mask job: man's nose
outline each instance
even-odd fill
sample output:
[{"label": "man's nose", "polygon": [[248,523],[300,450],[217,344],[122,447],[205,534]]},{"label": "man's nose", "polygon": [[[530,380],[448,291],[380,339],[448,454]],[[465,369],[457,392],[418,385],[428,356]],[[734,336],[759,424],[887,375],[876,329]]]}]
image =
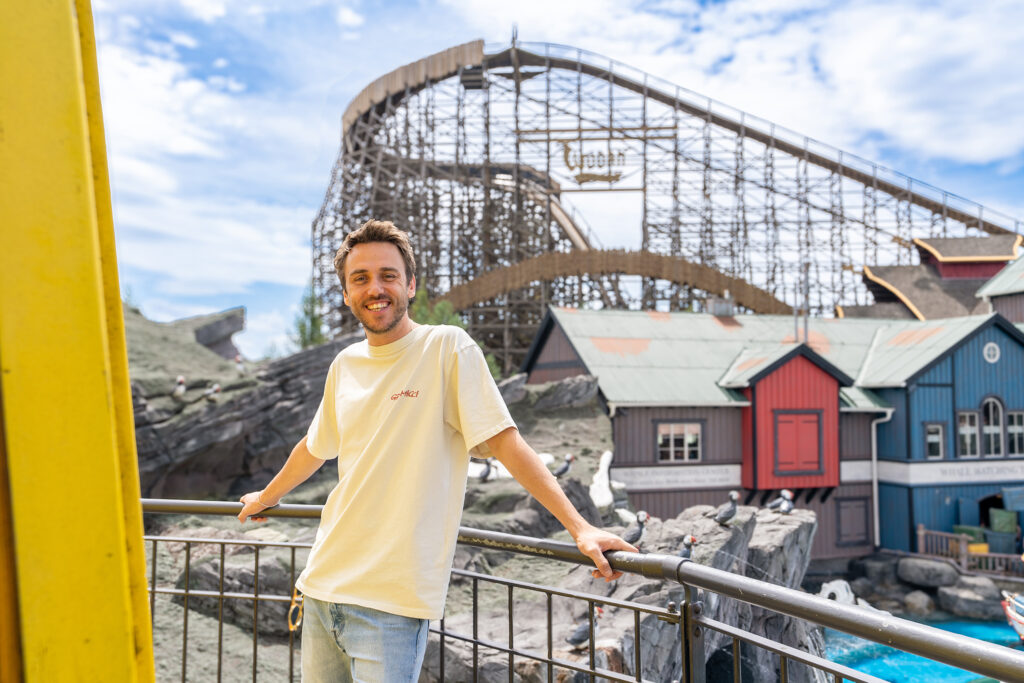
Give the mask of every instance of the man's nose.
[{"label": "man's nose", "polygon": [[385,289],[383,280],[379,278],[371,278],[368,288],[368,293],[372,295],[379,295],[384,293]]}]

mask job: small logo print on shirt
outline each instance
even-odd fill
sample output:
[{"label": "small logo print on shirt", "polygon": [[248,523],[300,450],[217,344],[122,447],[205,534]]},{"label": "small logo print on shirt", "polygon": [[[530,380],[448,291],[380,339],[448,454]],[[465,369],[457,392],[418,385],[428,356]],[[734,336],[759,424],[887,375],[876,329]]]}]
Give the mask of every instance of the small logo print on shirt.
[{"label": "small logo print on shirt", "polygon": [[419,390],[405,390],[394,394],[389,398],[393,401],[401,397],[417,398],[419,394]]}]

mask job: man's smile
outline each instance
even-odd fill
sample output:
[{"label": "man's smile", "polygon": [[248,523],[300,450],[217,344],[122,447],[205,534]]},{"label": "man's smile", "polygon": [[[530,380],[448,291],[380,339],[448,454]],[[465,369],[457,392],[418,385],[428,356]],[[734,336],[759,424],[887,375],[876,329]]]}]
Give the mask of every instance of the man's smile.
[{"label": "man's smile", "polygon": [[385,308],[390,306],[390,301],[376,301],[371,303],[367,304],[366,308],[372,311],[379,311]]}]

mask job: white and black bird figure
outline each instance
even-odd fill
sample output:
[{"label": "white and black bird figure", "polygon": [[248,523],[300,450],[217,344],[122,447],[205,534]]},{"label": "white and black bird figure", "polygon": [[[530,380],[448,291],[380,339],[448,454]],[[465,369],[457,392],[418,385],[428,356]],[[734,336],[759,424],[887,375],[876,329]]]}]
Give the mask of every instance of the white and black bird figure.
[{"label": "white and black bird figure", "polygon": [[678,553],[678,557],[685,559],[691,559],[692,547],[693,545],[699,543],[695,536],[691,535],[685,535],[682,540],[682,546]]},{"label": "white and black bird figure", "polygon": [[793,494],[789,489],[783,489],[777,498],[768,503],[767,508],[769,509],[776,510],[781,514],[785,514],[787,515],[794,509]]},{"label": "white and black bird figure", "polygon": [[734,490],[729,492],[729,501],[720,506],[717,509],[714,515],[714,521],[725,527],[729,521],[736,515],[737,509],[737,502],[739,498],[739,493]]},{"label": "white and black bird figure", "polygon": [[478,475],[478,481],[482,483],[487,481],[490,477],[494,469],[492,465],[493,458],[490,457],[485,460],[483,464],[483,468]]},{"label": "white and black bird figure", "polygon": [[646,530],[645,526],[649,516],[645,511],[638,511],[635,522],[627,528],[622,537],[628,543],[638,547],[642,541]]},{"label": "white and black bird figure", "polygon": [[[583,649],[589,646],[590,638],[590,620],[587,616],[583,621],[576,626],[570,635],[565,638],[566,642],[570,644],[573,649]],[[603,607],[597,606],[594,613],[594,639],[596,640],[600,622],[599,621],[603,614]]]},{"label": "white and black bird figure", "polygon": [[214,385],[204,391],[202,395],[208,402],[212,403],[216,403],[218,399],[218,395],[221,391],[220,383],[215,383]]},{"label": "white and black bird figure", "polygon": [[176,384],[171,394],[172,399],[179,401],[183,401],[187,389],[186,384],[185,376],[178,375],[176,379]]},{"label": "white and black bird figure", "polygon": [[571,466],[575,459],[574,455],[570,453],[565,455],[564,461],[553,473],[556,478],[559,478],[568,473],[571,468]]}]

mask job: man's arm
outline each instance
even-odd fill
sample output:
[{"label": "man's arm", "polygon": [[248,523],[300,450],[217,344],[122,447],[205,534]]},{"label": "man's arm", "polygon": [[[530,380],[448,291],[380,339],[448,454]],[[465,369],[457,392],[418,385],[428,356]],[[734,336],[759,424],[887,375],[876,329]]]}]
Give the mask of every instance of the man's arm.
[{"label": "man's arm", "polygon": [[593,572],[594,577],[602,576],[608,581],[618,578],[622,572],[614,572],[602,552],[608,550],[621,550],[639,552],[636,548],[615,535],[597,528],[587,522],[568,499],[555,478],[534,451],[525,441],[516,428],[511,427],[485,441],[495,456],[524,488],[558,519],[572,536],[581,552],[590,557],[597,567]]},{"label": "man's arm", "polygon": [[[286,462],[279,472],[262,491],[246,493],[240,500],[244,506],[237,518],[243,523],[251,516],[277,504],[281,498],[307,479],[322,466],[325,461],[314,456],[307,447],[307,437],[304,436],[294,448]],[[254,517],[258,522],[267,518]]]}]

